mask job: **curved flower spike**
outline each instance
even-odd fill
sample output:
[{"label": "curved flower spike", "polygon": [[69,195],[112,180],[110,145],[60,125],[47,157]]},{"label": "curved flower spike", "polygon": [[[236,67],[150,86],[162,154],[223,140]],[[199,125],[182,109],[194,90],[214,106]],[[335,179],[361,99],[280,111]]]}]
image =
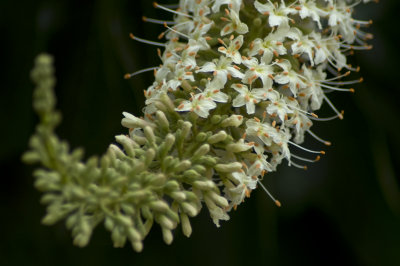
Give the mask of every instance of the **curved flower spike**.
[{"label": "curved flower spike", "polygon": [[[340,81],[350,73],[339,74],[343,67],[352,72],[358,69],[346,64],[346,52],[350,49],[360,50],[370,48],[364,41],[370,36],[359,29],[371,23],[352,19],[352,12],[359,0],[292,1],[214,0],[180,0],[180,8],[174,11],[155,2],[155,7],[174,14],[174,20],[161,35],[167,38],[166,44],[155,43],[166,50],[157,52],[162,62],[160,66],[135,72],[155,71],[155,80],[145,91],[144,119],[125,112],[121,124],[128,129],[125,135],[119,135],[103,156],[90,158],[84,163],[81,149],[70,151],[66,143],[59,140],[54,131],[60,120],[60,114],[55,110],[54,83],[52,59],[49,55],[39,55],[31,77],[37,86],[34,95],[34,108],[41,120],[30,142],[30,150],[22,157],[28,163],[39,163],[44,167],[34,172],[36,188],[44,192],[42,202],[48,206],[42,223],[51,225],[63,219],[71,231],[76,245],[87,246],[95,227],[102,223],[110,233],[115,247],[123,247],[128,240],[136,251],[142,251],[143,241],[155,223],[161,227],[164,241],[169,245],[173,239],[173,232],[179,225],[186,236],[192,233],[189,217],[195,217],[205,206],[216,226],[220,226],[220,220],[229,220],[229,212],[243,202],[259,184],[279,207],[280,204],[261,182],[264,175],[276,169],[283,159],[294,167],[307,168],[300,162],[316,162],[325,151],[314,151],[302,146],[306,131],[318,141],[330,145],[310,130],[314,123],[343,117],[325,93],[333,91],[354,91],[350,89],[336,87],[357,83],[353,81]],[[319,118],[314,112],[320,108],[325,101],[336,115],[328,118]],[[312,160],[291,154],[292,149],[299,149],[312,154],[318,154],[317,159]],[[155,44],[131,35],[135,40]]]}]

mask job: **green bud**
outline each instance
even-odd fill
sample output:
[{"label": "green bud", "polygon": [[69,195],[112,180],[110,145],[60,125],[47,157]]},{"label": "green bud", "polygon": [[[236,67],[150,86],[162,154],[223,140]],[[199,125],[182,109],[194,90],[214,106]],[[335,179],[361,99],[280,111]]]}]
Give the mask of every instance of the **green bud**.
[{"label": "green bud", "polygon": [[202,164],[207,167],[214,167],[217,162],[217,161],[214,157],[210,156],[202,156],[197,162]]},{"label": "green bud", "polygon": [[149,181],[149,185],[158,187],[164,185],[164,184],[166,181],[166,176],[164,174],[160,173],[159,174],[153,175],[152,176]]},{"label": "green bud", "polygon": [[119,135],[115,137],[117,142],[123,145],[124,149],[128,156],[133,157],[135,156],[134,148],[138,148],[138,146],[133,140],[128,137],[124,135]]},{"label": "green bud", "polygon": [[133,215],[136,213],[134,207],[130,204],[122,203],[120,206],[121,208],[124,212],[125,213],[128,215],[132,216]]},{"label": "green bud", "polygon": [[131,227],[133,225],[132,222],[131,218],[128,217],[123,215],[118,215],[115,217],[115,221],[116,221],[120,224],[125,227]]},{"label": "green bud", "polygon": [[166,189],[164,190],[171,191],[175,191],[180,189],[180,186],[178,182],[174,180],[171,180],[167,182],[164,187]]},{"label": "green bud", "polygon": [[252,148],[252,147],[253,146],[242,143],[231,143],[233,144],[229,144],[226,146],[226,150],[231,151],[229,152],[237,153],[241,152],[246,151]]},{"label": "green bud", "polygon": [[219,115],[213,115],[211,118],[211,123],[214,124],[219,124],[222,120],[221,116]]},{"label": "green bud", "polygon": [[169,111],[166,105],[164,104],[160,101],[156,100],[154,103],[155,106],[157,110],[160,110],[165,113],[169,112]]},{"label": "green bud", "polygon": [[214,182],[210,180],[206,180],[208,181],[194,181],[192,185],[197,188],[201,190],[211,190],[215,188],[216,186]]},{"label": "green bud", "polygon": [[179,202],[185,201],[186,199],[186,195],[185,193],[180,191],[175,191],[177,192],[172,192],[168,195],[172,196],[170,197]]},{"label": "green bud", "polygon": [[142,241],[141,240],[141,236],[139,232],[132,227],[130,227],[126,230],[127,234],[127,235],[129,239],[130,240],[134,242]]},{"label": "green bud", "polygon": [[108,150],[114,160],[117,158],[121,159],[127,156],[121,151],[121,149],[119,147],[113,144],[110,145]]},{"label": "green bud", "polygon": [[141,252],[143,249],[143,245],[141,241],[131,241],[132,248],[137,252]]},{"label": "green bud", "polygon": [[78,219],[76,218],[78,218],[76,214],[69,216],[66,221],[66,226],[68,229],[72,229],[75,225]]},{"label": "green bud", "polygon": [[202,175],[206,172],[206,168],[202,165],[199,164],[195,165],[191,168],[200,174]]},{"label": "green bud", "polygon": [[173,240],[173,236],[171,230],[170,230],[163,228],[162,229],[163,239],[165,243],[169,245],[171,244]]},{"label": "green bud", "polygon": [[133,141],[140,145],[145,145],[147,143],[147,139],[144,137],[139,136],[134,134],[131,134],[131,137]]},{"label": "green bud", "polygon": [[114,227],[114,225],[115,225],[113,220],[111,220],[113,219],[107,216],[105,219],[104,224],[104,225],[107,230],[112,231]]},{"label": "green bud", "polygon": [[111,235],[114,245],[114,247],[123,247],[126,241],[126,236],[124,236],[122,232],[124,230],[119,226],[115,226],[113,230]]},{"label": "green bud", "polygon": [[147,140],[151,145],[155,145],[156,140],[155,137],[154,133],[151,127],[147,126],[144,129],[144,134]]},{"label": "green bud", "polygon": [[253,25],[257,27],[261,26],[262,22],[261,18],[257,17],[258,18],[253,19]]},{"label": "green bud", "polygon": [[145,128],[145,127],[150,125],[150,123],[142,119],[136,117],[128,113],[124,112],[123,115],[124,113],[125,118],[123,118],[121,122],[122,126],[126,127],[127,128]]},{"label": "green bud", "polygon": [[185,202],[180,205],[180,206],[184,212],[190,216],[191,217],[193,217],[197,215],[198,213],[198,211],[196,207],[191,204],[187,202]]},{"label": "green bud", "polygon": [[183,213],[180,214],[182,230],[183,234],[187,237],[191,237],[190,236],[192,232],[192,228],[189,219],[187,215]]},{"label": "green bud", "polygon": [[149,166],[154,159],[156,154],[155,150],[153,148],[149,148],[146,152],[145,157],[145,162],[144,162],[146,166]]},{"label": "green bud", "polygon": [[83,247],[87,245],[90,239],[90,234],[80,234],[76,235],[76,236],[73,241],[73,244],[80,247]]},{"label": "green bud", "polygon": [[167,229],[171,230],[175,228],[175,226],[174,222],[170,220],[167,216],[163,215],[158,215],[156,219],[157,221],[163,229]]},{"label": "green bud", "polygon": [[168,111],[175,112],[175,107],[173,103],[169,97],[166,93],[162,93],[164,94],[161,94],[160,99],[163,104],[170,110]]},{"label": "green bud", "polygon": [[150,202],[148,206],[153,210],[157,212],[166,213],[169,209],[169,205],[163,201],[159,200],[154,201]]},{"label": "green bud", "polygon": [[210,148],[209,144],[204,144],[202,145],[197,149],[193,155],[193,158],[198,158],[204,155],[205,155],[209,152]]},{"label": "green bud", "polygon": [[184,171],[190,167],[191,166],[191,162],[189,160],[185,160],[180,162],[179,162],[175,168],[174,167],[174,172],[178,173]]},{"label": "green bud", "polygon": [[233,127],[237,127],[241,125],[243,121],[243,116],[239,115],[231,115],[231,116],[223,120],[220,125],[222,126],[220,127],[228,127],[232,126]]},{"label": "green bud", "polygon": [[213,191],[209,191],[208,193],[207,191],[206,197],[210,197],[216,204],[223,208],[225,208],[229,206],[227,199],[219,195]]},{"label": "green bud", "polygon": [[213,144],[224,141],[226,139],[227,135],[228,134],[224,131],[219,131],[219,132],[215,134],[208,138],[208,140],[207,140],[209,144]]},{"label": "green bud", "polygon": [[28,164],[31,164],[39,162],[41,159],[40,155],[35,151],[27,151],[29,152],[25,152],[22,157],[22,161]]},{"label": "green bud", "polygon": [[206,140],[207,136],[207,134],[203,132],[199,132],[201,133],[197,134],[196,139],[197,142],[204,142]]},{"label": "green bud", "polygon": [[218,172],[226,173],[230,173],[238,171],[242,168],[242,164],[238,162],[232,162],[234,163],[222,164],[218,164],[214,166],[214,169]]},{"label": "green bud", "polygon": [[168,131],[169,131],[169,124],[168,120],[165,115],[163,111],[158,110],[156,113],[156,117],[159,124],[163,130]]},{"label": "green bud", "polygon": [[188,170],[184,172],[184,177],[186,178],[193,179],[197,179],[201,177],[201,175],[194,170],[192,169]]},{"label": "green bud", "polygon": [[182,124],[182,140],[187,138],[190,132],[192,125],[190,122],[186,121]]}]

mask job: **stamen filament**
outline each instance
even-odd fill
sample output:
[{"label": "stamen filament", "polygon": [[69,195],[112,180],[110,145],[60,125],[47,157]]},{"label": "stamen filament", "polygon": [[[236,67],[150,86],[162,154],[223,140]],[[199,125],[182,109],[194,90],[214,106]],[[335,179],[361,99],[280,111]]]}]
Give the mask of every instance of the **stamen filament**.
[{"label": "stamen filament", "polygon": [[288,141],[288,143],[292,144],[294,146],[307,152],[313,153],[316,154],[325,154],[325,152],[323,151],[316,151],[305,148],[291,141]]},{"label": "stamen filament", "polygon": [[125,80],[126,79],[128,79],[132,78],[132,77],[145,72],[152,71],[156,69],[159,69],[159,67],[152,67],[148,68],[142,69],[132,73],[128,73],[124,75]]},{"label": "stamen filament", "polygon": [[143,21],[152,23],[157,24],[159,24],[164,25],[165,23],[169,25],[173,25],[177,23],[173,21],[164,21],[156,19],[145,17],[147,16],[143,16],[142,19]]},{"label": "stamen filament", "polygon": [[165,47],[166,45],[163,43],[151,41],[134,36],[131,32],[130,34],[130,38],[137,41],[147,44],[152,45]]},{"label": "stamen filament", "polygon": [[308,128],[307,132],[313,137],[320,142],[326,144],[324,145],[330,146],[331,144],[331,142],[329,141],[327,141],[321,138],[314,133],[310,130]]},{"label": "stamen filament", "polygon": [[337,110],[333,104],[327,97],[326,95],[323,95],[323,97],[328,104],[333,110],[336,113],[339,118],[339,119],[343,119],[343,117],[342,113]]},{"label": "stamen filament", "polygon": [[[325,121],[330,121],[335,119],[340,118],[339,115],[336,115],[331,117],[325,118],[318,118],[310,117],[311,120],[324,122]],[[343,120],[343,118],[343,110],[340,115],[342,116],[341,120],[342,118]]]},{"label": "stamen filament", "polygon": [[293,162],[294,161],[290,161],[290,166],[293,166],[300,169],[307,170],[307,166],[305,165],[303,165],[303,166]]},{"label": "stamen filament", "polygon": [[164,6],[160,5],[156,2],[153,2],[153,6],[156,8],[158,8],[175,14],[185,16],[191,18],[193,18],[193,16],[180,12],[173,10]]},{"label": "stamen filament", "polygon": [[312,160],[312,159],[303,158],[303,157],[292,154],[291,153],[291,157],[293,157],[299,160],[307,162],[314,163],[320,160],[320,156],[317,156],[316,159]]},{"label": "stamen filament", "polygon": [[281,207],[281,203],[272,196],[272,195],[266,188],[259,179],[258,181],[257,179],[257,181],[263,189],[267,194],[275,203],[278,207]]},{"label": "stamen filament", "polygon": [[173,28],[169,27],[166,23],[164,23],[164,27],[165,27],[171,31],[176,33],[188,39],[190,39],[190,38],[189,36],[178,31]]}]

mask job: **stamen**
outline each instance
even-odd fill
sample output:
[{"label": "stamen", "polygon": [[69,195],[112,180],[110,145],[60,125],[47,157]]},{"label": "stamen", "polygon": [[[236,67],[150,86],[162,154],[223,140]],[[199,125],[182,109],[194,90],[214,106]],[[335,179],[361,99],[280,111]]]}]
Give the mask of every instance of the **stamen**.
[{"label": "stamen", "polygon": [[148,22],[152,23],[159,24],[163,25],[165,23],[169,25],[173,25],[177,23],[173,21],[164,21],[156,19],[145,17],[147,16],[143,16],[142,19],[144,22]]},{"label": "stamen", "polygon": [[330,82],[332,81],[322,82],[324,83],[332,85],[351,85],[363,82],[363,78],[360,78],[360,79],[348,81],[344,81]]},{"label": "stamen", "polygon": [[159,69],[159,67],[152,67],[148,68],[142,69],[132,73],[128,73],[124,75],[125,80],[126,79],[128,79],[132,78],[132,77],[142,73],[154,70]]},{"label": "stamen", "polygon": [[331,144],[331,142],[329,141],[327,141],[321,138],[314,133],[310,130],[308,128],[307,132],[313,137],[320,142],[326,144],[324,145],[330,146]]},{"label": "stamen", "polygon": [[339,115],[331,116],[333,117],[323,118],[318,118],[310,117],[311,120],[318,121],[330,121],[341,117],[339,117],[340,114],[342,118],[340,119],[343,119],[343,113],[344,113],[343,109]]},{"label": "stamen", "polygon": [[320,160],[320,156],[318,155],[314,160],[301,157],[301,156],[294,155],[292,152],[290,156],[302,161],[313,163],[314,163]]},{"label": "stamen", "polygon": [[288,106],[300,112],[309,116],[311,116],[315,118],[319,118],[318,117],[315,113],[311,113],[306,111],[290,105]]},{"label": "stamen", "polygon": [[323,95],[323,97],[325,100],[334,111],[341,120],[343,119],[343,117],[342,113],[337,110],[333,104],[327,97],[326,95]]},{"label": "stamen", "polygon": [[346,48],[352,49],[355,50],[370,50],[374,47],[371,45],[366,45],[360,46],[354,45],[350,45],[342,43],[343,44],[340,44],[341,47]]},{"label": "stamen", "polygon": [[289,164],[291,166],[293,166],[297,168],[307,170],[308,169],[306,165],[300,165],[296,163],[295,163],[292,161],[290,161]]},{"label": "stamen", "polygon": [[164,27],[165,27],[171,31],[176,33],[188,39],[190,39],[190,38],[189,36],[178,31],[170,27],[165,23],[164,22]]},{"label": "stamen", "polygon": [[319,82],[333,81],[341,78],[350,75],[351,71],[347,71],[346,73],[339,75],[338,75],[339,73],[336,74],[335,77],[329,79],[321,80],[316,80]]},{"label": "stamen", "polygon": [[131,32],[130,35],[129,35],[131,39],[147,44],[152,45],[165,47],[166,45],[163,43],[151,41],[134,36]]},{"label": "stamen", "polygon": [[278,207],[281,207],[281,203],[272,196],[272,195],[261,182],[262,181],[258,180],[257,181],[263,189],[267,194],[275,203]]},{"label": "stamen", "polygon": [[339,88],[327,85],[321,83],[317,85],[319,85],[319,86],[329,89],[337,91],[343,91],[350,92],[354,92],[354,89],[350,88],[350,89],[343,88]]},{"label": "stamen", "polygon": [[176,11],[166,7],[166,6],[159,5],[157,2],[153,2],[153,6],[156,8],[158,8],[175,14],[185,16],[191,18],[193,18],[193,16],[180,12]]},{"label": "stamen", "polygon": [[325,154],[325,151],[316,151],[310,150],[299,145],[291,141],[288,141],[288,143],[292,144],[294,146],[307,152],[308,152],[316,154]]}]

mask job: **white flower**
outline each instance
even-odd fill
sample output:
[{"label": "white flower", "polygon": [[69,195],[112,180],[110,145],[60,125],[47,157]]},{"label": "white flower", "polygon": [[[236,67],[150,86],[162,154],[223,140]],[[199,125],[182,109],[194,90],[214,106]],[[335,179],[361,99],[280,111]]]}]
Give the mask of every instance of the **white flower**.
[{"label": "white flower", "polygon": [[183,80],[187,80],[194,81],[193,73],[189,71],[186,70],[185,67],[179,64],[175,65],[175,70],[172,77],[169,80],[167,84],[168,84],[168,89],[170,89],[173,91],[175,91],[181,84]]},{"label": "white flower", "polygon": [[317,24],[319,29],[323,29],[320,20],[320,16],[326,16],[326,12],[321,9],[316,5],[316,1],[314,0],[298,0],[298,4],[296,8],[294,9],[298,10],[298,13],[301,19],[304,19],[308,17],[312,18]]},{"label": "white flower", "polygon": [[255,110],[255,104],[259,103],[260,101],[261,100],[266,99],[268,94],[268,90],[261,88],[253,89],[249,91],[247,86],[242,84],[232,84],[234,85],[230,86],[240,94],[233,100],[232,105],[234,107],[240,107],[244,105],[246,105],[246,110],[248,114],[254,114]]},{"label": "white flower", "polygon": [[239,14],[234,10],[230,10],[231,11],[228,11],[229,20],[228,18],[229,23],[224,26],[221,31],[220,34],[222,36],[235,32],[239,34],[246,34],[248,31],[248,26],[244,23],[240,21]]},{"label": "white flower", "polygon": [[267,113],[273,116],[278,116],[281,121],[283,122],[287,119],[287,115],[293,113],[293,111],[288,105],[285,99],[285,97],[279,97],[281,98],[271,101],[271,104],[268,105],[266,109]]},{"label": "white flower", "polygon": [[215,0],[213,5],[212,7],[212,11],[215,13],[219,11],[222,4],[223,5],[228,5],[229,8],[234,10],[234,11],[238,13],[240,9],[241,3],[242,5],[242,0]]},{"label": "white flower", "polygon": [[254,119],[249,119],[246,123],[246,133],[248,136],[252,136],[256,137],[262,141],[264,145],[269,146],[271,146],[272,142],[272,136],[276,134],[276,129],[270,125],[266,123],[261,123],[261,121]]},{"label": "white flower", "polygon": [[245,197],[249,197],[250,195],[250,191],[256,188],[257,182],[257,177],[259,174],[254,173],[254,175],[250,175],[244,171],[243,170],[241,171],[232,173],[231,176],[232,181],[235,183],[235,187],[230,188],[225,190],[225,192],[229,198],[230,202],[231,200],[230,206],[234,206],[238,205],[243,202]]},{"label": "white flower", "polygon": [[267,64],[272,61],[273,56],[286,55],[287,51],[283,43],[289,30],[289,27],[279,27],[276,31],[269,34],[263,39],[257,38],[254,41],[252,45],[250,45],[250,50],[249,55],[254,56],[258,54],[262,54],[261,61]]},{"label": "white flower", "polygon": [[315,45],[312,40],[309,39],[308,35],[304,35],[298,28],[291,28],[291,33],[290,38],[294,39],[296,41],[291,45],[292,53],[293,55],[300,54],[305,54],[307,55],[309,60],[310,60],[311,65],[314,65],[313,55],[313,51],[315,47]]},{"label": "white flower", "polygon": [[268,63],[264,62],[259,63],[257,58],[254,57],[250,59],[245,59],[244,58],[243,63],[248,69],[245,73],[243,79],[242,77],[242,82],[245,83],[249,84],[253,83],[256,79],[260,78],[263,84],[263,87],[267,89],[271,88],[273,83],[273,75],[275,72],[273,66],[273,64],[268,64],[269,62]]},{"label": "white flower", "polygon": [[230,40],[229,46],[222,46],[218,48],[218,51],[222,53],[227,57],[231,58],[234,63],[237,64],[241,64],[241,56],[239,52],[239,49],[242,47],[243,43],[243,35],[240,35],[235,38],[236,39]]},{"label": "white flower", "polygon": [[174,110],[179,111],[193,111],[198,115],[203,118],[207,118],[209,114],[209,111],[215,108],[216,107],[216,103],[210,98],[205,97],[203,93],[198,93],[200,94],[192,95],[191,101],[184,101]]},{"label": "white flower", "polygon": [[346,58],[340,51],[340,43],[337,39],[333,37],[329,37],[323,38],[320,33],[311,32],[310,36],[315,44],[315,49],[314,47],[315,52],[314,61],[315,64],[319,64],[325,62],[326,60],[333,66],[338,69],[346,67]]},{"label": "white flower", "polygon": [[219,80],[219,82],[224,86],[227,81],[228,75],[230,75],[236,78],[243,78],[244,75],[237,69],[232,65],[232,59],[228,57],[221,56],[219,59],[214,59],[213,62],[208,62],[203,65],[197,72],[213,72],[214,78],[214,79]]},{"label": "white flower", "polygon": [[297,91],[302,88],[306,86],[305,82],[303,80],[304,78],[294,70],[293,71],[291,63],[287,60],[281,60],[283,61],[277,63],[277,65],[281,67],[283,71],[275,76],[274,79],[278,84],[288,84],[287,86],[289,87],[294,97],[298,96],[297,95]]},{"label": "white flower", "polygon": [[189,33],[190,39],[188,43],[191,46],[200,46],[200,50],[206,50],[210,48],[210,47],[206,40],[204,36],[209,30],[210,30],[211,26],[215,23],[211,22],[206,24],[203,23],[199,23],[193,32]]},{"label": "white flower", "polygon": [[257,1],[255,1],[254,5],[258,11],[262,14],[267,15],[269,16],[268,20],[271,27],[278,26],[278,27],[283,26],[289,26],[289,22],[290,18],[287,16],[296,12],[297,11],[289,7],[286,7],[285,2],[282,0],[280,4],[277,2],[273,3],[269,0],[264,5]]},{"label": "white flower", "polygon": [[294,135],[295,133],[294,141],[297,143],[302,143],[304,140],[304,136],[306,131],[312,126],[312,122],[311,121],[306,115],[301,112],[297,111],[299,110],[294,110],[294,112],[291,118],[284,124],[286,125],[294,128]]},{"label": "white flower", "polygon": [[225,103],[228,101],[229,97],[228,95],[220,91],[220,90],[224,88],[224,86],[220,83],[217,81],[211,81],[213,82],[208,81],[208,82],[205,89],[203,93],[206,98],[210,98],[214,101],[216,102]]},{"label": "white flower", "polygon": [[309,69],[305,66],[302,67],[303,72],[303,76],[306,78],[308,86],[300,92],[305,95],[300,97],[299,101],[303,104],[304,108],[308,109],[308,103],[310,100],[310,108],[313,110],[317,110],[321,107],[323,99],[324,94],[321,88],[320,83],[321,81],[325,80],[326,74],[322,69],[322,67],[319,67],[315,70]]}]

